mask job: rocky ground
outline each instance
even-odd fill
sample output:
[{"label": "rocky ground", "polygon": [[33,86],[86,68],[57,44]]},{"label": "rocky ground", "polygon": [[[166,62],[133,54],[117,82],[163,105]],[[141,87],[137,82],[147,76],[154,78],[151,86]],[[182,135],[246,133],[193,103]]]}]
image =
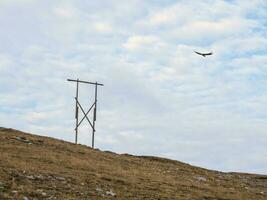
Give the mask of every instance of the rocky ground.
[{"label": "rocky ground", "polygon": [[261,175],[237,173],[226,173],[208,170],[171,160],[161,158],[146,156],[135,156],[124,154],[121,155],[110,152],[103,152],[99,150],[94,150],[86,146],[74,144],[50,138],[38,136],[17,131],[12,129],[0,128],[0,199],[19,199],[23,200],[44,199],[80,200],[85,199],[95,200],[102,199],[125,199],[129,200],[134,199],[139,200],[143,199],[160,200],[188,199],[193,200],[267,200],[267,176]]}]

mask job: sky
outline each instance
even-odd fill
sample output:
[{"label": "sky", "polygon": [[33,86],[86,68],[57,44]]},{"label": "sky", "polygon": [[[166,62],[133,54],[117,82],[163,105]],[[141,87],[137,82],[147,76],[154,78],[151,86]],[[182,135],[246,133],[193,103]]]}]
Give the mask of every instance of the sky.
[{"label": "sky", "polygon": [[[72,0],[0,0],[0,126],[12,128],[32,133],[61,139],[74,142],[74,132],[75,84],[65,80],[69,78],[104,83],[103,87],[98,87],[98,109],[96,125],[95,147],[104,150],[137,155],[151,155],[169,158],[206,168],[228,172],[233,171],[267,174],[267,30],[267,0],[205,0],[201,1],[185,0],[128,0],[104,0],[94,1]],[[81,84],[79,100],[86,111],[93,103],[94,87]],[[91,130],[88,124],[84,121],[79,130],[78,143],[91,146]],[[194,51],[213,52],[213,55],[205,58],[194,53]]]}]

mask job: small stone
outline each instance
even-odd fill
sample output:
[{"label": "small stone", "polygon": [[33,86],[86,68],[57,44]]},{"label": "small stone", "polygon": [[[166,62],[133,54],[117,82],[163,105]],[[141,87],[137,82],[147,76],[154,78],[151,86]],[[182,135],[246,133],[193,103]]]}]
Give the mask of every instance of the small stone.
[{"label": "small stone", "polygon": [[12,193],[17,194],[18,192],[19,191],[13,190]]},{"label": "small stone", "polygon": [[46,196],[48,195],[44,192],[42,192],[41,194],[42,196]]},{"label": "small stone", "polygon": [[96,191],[100,192],[104,191],[100,188],[96,188]]},{"label": "small stone", "polygon": [[57,180],[63,181],[67,180],[63,177],[56,177]]},{"label": "small stone", "polygon": [[29,200],[29,198],[25,196],[24,195],[23,200]]},{"label": "small stone", "polygon": [[196,179],[199,181],[206,181],[207,179],[206,178],[201,176],[197,176]]},{"label": "small stone", "polygon": [[26,176],[26,178],[33,180],[36,178],[32,175],[28,175],[30,176]]},{"label": "small stone", "polygon": [[106,191],[106,195],[109,195],[115,197],[116,196],[116,192],[115,194],[111,189],[110,191]]},{"label": "small stone", "polygon": [[43,180],[45,178],[41,175],[37,175],[36,178],[39,179]]},{"label": "small stone", "polygon": [[20,137],[18,136],[13,139],[15,139],[22,142],[26,143],[30,143],[32,142],[25,137]]}]

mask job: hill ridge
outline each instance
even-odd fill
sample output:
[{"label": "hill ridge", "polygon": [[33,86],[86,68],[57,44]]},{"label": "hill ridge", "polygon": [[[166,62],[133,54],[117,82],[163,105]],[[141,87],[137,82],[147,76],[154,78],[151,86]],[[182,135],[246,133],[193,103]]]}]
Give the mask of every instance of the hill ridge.
[{"label": "hill ridge", "polygon": [[152,156],[137,156],[126,154],[118,154],[97,149],[93,149],[84,145],[76,145],[72,143],[52,138],[22,132],[17,130],[0,127],[0,199],[87,199],[189,199],[223,200],[232,199],[243,199],[256,200],[267,199],[267,176],[263,175],[240,173],[226,173],[197,167],[178,161]]}]

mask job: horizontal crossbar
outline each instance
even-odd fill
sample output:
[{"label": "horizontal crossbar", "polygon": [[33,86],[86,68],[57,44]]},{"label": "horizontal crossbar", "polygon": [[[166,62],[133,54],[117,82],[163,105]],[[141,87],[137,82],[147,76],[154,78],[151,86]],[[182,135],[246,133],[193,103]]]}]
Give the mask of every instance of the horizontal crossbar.
[{"label": "horizontal crossbar", "polygon": [[83,83],[96,85],[103,86],[105,85],[100,83],[95,82],[91,82],[79,80],[67,79],[67,81],[78,82]]}]

